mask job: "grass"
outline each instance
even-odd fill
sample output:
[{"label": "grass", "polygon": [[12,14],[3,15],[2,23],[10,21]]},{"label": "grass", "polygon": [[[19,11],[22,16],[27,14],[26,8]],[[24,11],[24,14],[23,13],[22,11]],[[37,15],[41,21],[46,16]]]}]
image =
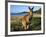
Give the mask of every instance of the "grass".
[{"label": "grass", "polygon": [[[41,30],[41,17],[33,17],[31,21],[31,22],[29,30],[33,31],[36,30],[34,31]],[[23,31],[21,20],[16,20],[18,19],[15,20],[14,18],[15,22],[11,22],[11,31]],[[13,21],[13,20],[14,19],[10,20]]]}]

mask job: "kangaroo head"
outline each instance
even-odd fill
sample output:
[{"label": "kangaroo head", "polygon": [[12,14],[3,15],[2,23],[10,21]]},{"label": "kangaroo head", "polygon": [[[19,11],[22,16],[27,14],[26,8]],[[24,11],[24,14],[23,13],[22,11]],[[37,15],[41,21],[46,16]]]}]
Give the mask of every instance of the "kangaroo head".
[{"label": "kangaroo head", "polygon": [[28,7],[29,9],[29,14],[32,15],[33,15],[33,11],[34,7],[30,8],[30,6]]}]

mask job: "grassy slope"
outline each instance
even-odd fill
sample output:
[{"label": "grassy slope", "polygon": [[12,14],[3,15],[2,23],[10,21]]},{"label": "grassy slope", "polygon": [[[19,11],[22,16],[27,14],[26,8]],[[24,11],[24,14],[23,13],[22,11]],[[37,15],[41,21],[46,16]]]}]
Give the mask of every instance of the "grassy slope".
[{"label": "grassy slope", "polygon": [[[12,17],[11,22],[12,20],[11,25],[11,31],[22,31],[23,29],[22,28],[22,24],[20,18],[21,17]],[[33,17],[31,22],[29,30],[40,30],[41,28],[41,17]]]}]

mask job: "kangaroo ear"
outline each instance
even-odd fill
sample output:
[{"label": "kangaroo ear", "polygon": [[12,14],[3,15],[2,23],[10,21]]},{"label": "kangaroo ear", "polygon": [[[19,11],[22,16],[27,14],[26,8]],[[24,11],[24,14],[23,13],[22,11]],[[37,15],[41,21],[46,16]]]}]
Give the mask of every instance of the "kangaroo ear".
[{"label": "kangaroo ear", "polygon": [[33,11],[34,7],[34,5],[32,8]]},{"label": "kangaroo ear", "polygon": [[28,6],[29,10],[31,10],[30,6],[29,8]]}]

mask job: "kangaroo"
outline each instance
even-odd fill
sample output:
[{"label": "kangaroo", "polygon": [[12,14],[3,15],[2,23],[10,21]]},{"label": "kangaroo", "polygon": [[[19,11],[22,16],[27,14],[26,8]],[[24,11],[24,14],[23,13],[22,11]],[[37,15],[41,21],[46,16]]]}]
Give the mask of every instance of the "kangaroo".
[{"label": "kangaroo", "polygon": [[22,27],[25,29],[23,30],[28,30],[30,25],[33,14],[33,9],[34,7],[31,8],[29,7],[28,6],[29,10],[28,14],[22,17]]}]

